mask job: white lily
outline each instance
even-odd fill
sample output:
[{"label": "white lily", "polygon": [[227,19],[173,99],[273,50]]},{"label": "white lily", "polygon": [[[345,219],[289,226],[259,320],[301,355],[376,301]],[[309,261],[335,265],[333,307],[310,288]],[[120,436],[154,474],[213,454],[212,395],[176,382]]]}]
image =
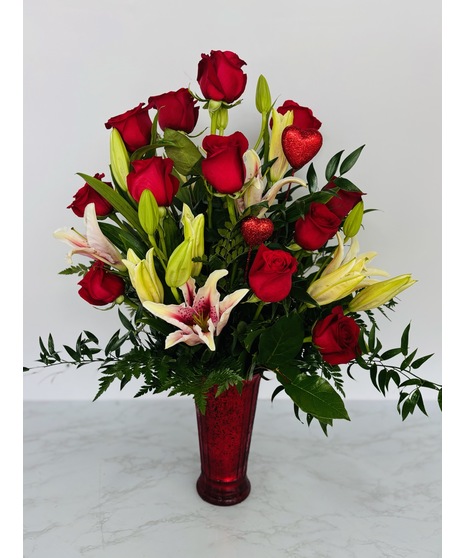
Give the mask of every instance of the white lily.
[{"label": "white lily", "polygon": [[181,342],[191,346],[203,343],[212,351],[216,349],[214,337],[219,335],[228,321],[231,311],[244,297],[248,293],[248,289],[240,289],[228,295],[221,301],[217,286],[218,281],[229,273],[226,269],[221,269],[211,273],[204,285],[196,292],[195,280],[191,277],[181,288],[185,303],[178,305],[173,304],[168,305],[147,301],[142,304],[147,310],[157,317],[178,328],[167,336],[165,343],[165,349],[169,348]]},{"label": "white lily", "polygon": [[84,255],[92,259],[101,261],[110,265],[121,271],[126,270],[121,254],[118,250],[105,236],[99,227],[94,202],[87,205],[84,211],[84,221],[86,228],[86,236],[82,235],[73,228],[63,228],[56,230],[53,234],[54,237],[72,246],[73,250],[67,255],[70,260],[74,254]]}]

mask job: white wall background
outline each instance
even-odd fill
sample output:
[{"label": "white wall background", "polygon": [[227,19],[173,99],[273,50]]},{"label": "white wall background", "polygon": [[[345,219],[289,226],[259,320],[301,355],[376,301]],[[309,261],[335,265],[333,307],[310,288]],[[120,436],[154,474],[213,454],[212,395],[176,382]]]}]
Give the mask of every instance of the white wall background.
[{"label": "white wall background", "polygon": [[[379,254],[374,263],[394,275],[411,272],[419,283],[400,295],[401,303],[389,321],[380,319],[385,347],[396,347],[404,327],[412,321],[411,344],[421,355],[434,352],[436,356],[420,369],[421,375],[435,381],[441,381],[441,2],[437,0],[299,0],[256,2],[241,0],[201,4],[175,0],[164,2],[141,0],[24,0],[24,364],[30,366],[38,356],[38,337],[53,333],[57,343],[72,344],[83,329],[91,330],[105,341],[120,325],[115,312],[97,311],[77,296],[77,277],[57,275],[66,265],[67,246],[52,238],[52,231],[63,226],[83,227],[67,206],[82,182],[75,172],[108,172],[108,132],[103,125],[109,117],[125,112],[150,96],[189,85],[197,92],[196,75],[200,54],[215,50],[233,50],[247,62],[248,85],[241,106],[232,111],[228,133],[241,129],[254,144],[260,121],[254,105],[255,85],[260,73],[266,76],[274,98],[290,99],[311,107],[323,124],[324,145],[313,162],[322,180],[328,158],[343,148],[348,152],[366,143],[363,155],[349,176],[366,193],[365,206],[382,210],[366,215],[361,250],[375,250]],[[91,399],[96,394],[98,373],[93,368],[74,370],[49,369],[24,375],[24,399]],[[361,370],[356,372],[357,382],[347,380],[346,389],[349,398],[381,398]],[[129,384],[124,390],[110,389],[105,398],[131,398],[138,388]],[[262,385],[261,396],[268,398],[276,385],[273,381]]]}]

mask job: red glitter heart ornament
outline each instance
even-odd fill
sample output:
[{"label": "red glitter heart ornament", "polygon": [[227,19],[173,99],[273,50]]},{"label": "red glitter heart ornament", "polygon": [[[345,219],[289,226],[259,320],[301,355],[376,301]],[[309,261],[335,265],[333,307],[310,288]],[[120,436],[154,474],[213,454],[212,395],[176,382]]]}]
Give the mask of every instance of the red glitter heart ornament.
[{"label": "red glitter heart ornament", "polygon": [[268,218],[248,217],[241,223],[241,232],[246,244],[253,247],[259,245],[271,237],[274,231],[274,226],[272,221]]},{"label": "red glitter heart ornament", "polygon": [[293,125],[285,128],[282,134],[282,146],[284,154],[289,163],[293,169],[297,170],[301,168],[306,164],[317,154],[321,147],[323,142],[323,138],[320,132],[314,129],[306,130],[301,129]]}]

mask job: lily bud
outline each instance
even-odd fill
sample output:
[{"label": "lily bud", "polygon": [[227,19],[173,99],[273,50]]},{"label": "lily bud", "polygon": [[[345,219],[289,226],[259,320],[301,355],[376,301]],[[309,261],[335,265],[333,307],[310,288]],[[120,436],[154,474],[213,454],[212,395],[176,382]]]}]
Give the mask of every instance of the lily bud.
[{"label": "lily bud", "polygon": [[[184,234],[185,240],[192,240],[192,258],[202,257],[204,254],[204,236],[205,218],[203,214],[199,214],[195,218],[191,210],[187,204],[183,204],[183,211],[181,219],[184,227]],[[202,266],[202,262],[193,262],[191,276],[195,277],[200,274]]]},{"label": "lily bud", "polygon": [[192,275],[193,265],[192,259],[193,255],[193,240],[191,238],[178,245],[169,258],[165,275],[166,284],[170,287],[179,287],[185,284]]},{"label": "lily bud", "polygon": [[138,211],[139,220],[142,227],[149,236],[153,236],[159,225],[159,208],[156,200],[153,194],[150,190],[146,189],[142,192],[139,202]]},{"label": "lily bud", "polygon": [[360,312],[376,308],[385,304],[391,300],[401,292],[417,282],[411,278],[411,274],[404,274],[396,277],[375,283],[364,288],[358,292],[356,296],[352,299],[347,308],[348,312]]},{"label": "lily bud", "polygon": [[266,78],[262,75],[260,75],[257,82],[255,103],[256,101],[256,107],[258,111],[263,114],[267,114],[271,110],[272,104],[271,96],[269,87]]},{"label": "lily bud", "polygon": [[341,299],[354,291],[361,282],[365,279],[365,275],[362,271],[364,261],[354,259],[333,271],[323,276],[311,283],[306,292],[320,305],[325,305]]},{"label": "lily bud", "polygon": [[343,225],[343,231],[346,237],[346,238],[350,238],[355,237],[358,233],[361,226],[362,221],[364,212],[364,206],[363,201],[361,201],[355,205],[346,218]]},{"label": "lily bud", "polygon": [[154,248],[150,248],[146,254],[146,258],[142,260],[136,255],[132,249],[129,249],[127,253],[127,259],[123,260],[128,270],[131,282],[141,302],[149,301],[162,303],[164,298],[164,292],[162,284],[156,272],[154,264]]},{"label": "lily bud", "polygon": [[120,134],[116,128],[112,128],[110,138],[110,166],[112,174],[119,187],[123,190],[127,192],[127,177],[130,171],[130,161],[128,152]]},{"label": "lily bud", "polygon": [[270,177],[273,183],[280,180],[286,172],[289,166],[289,164],[284,154],[282,146],[282,134],[285,128],[293,124],[294,115],[292,111],[288,111],[283,115],[279,113],[273,107],[272,112],[273,126],[271,132],[269,155],[268,159],[270,160],[277,159],[270,169]]}]

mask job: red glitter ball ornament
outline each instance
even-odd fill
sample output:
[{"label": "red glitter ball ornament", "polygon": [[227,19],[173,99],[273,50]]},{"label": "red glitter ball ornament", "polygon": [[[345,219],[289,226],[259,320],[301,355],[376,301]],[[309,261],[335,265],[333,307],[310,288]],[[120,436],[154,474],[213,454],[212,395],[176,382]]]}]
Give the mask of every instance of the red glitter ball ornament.
[{"label": "red glitter ball ornament", "polygon": [[252,247],[260,245],[265,241],[270,238],[274,231],[274,226],[272,221],[268,218],[248,217],[241,223],[241,233],[247,245]]},{"label": "red glitter ball ornament", "polygon": [[314,129],[304,130],[292,125],[285,128],[282,134],[282,144],[284,155],[293,169],[297,170],[301,168],[306,164],[317,154],[321,147],[323,142],[323,138],[320,132]]}]

